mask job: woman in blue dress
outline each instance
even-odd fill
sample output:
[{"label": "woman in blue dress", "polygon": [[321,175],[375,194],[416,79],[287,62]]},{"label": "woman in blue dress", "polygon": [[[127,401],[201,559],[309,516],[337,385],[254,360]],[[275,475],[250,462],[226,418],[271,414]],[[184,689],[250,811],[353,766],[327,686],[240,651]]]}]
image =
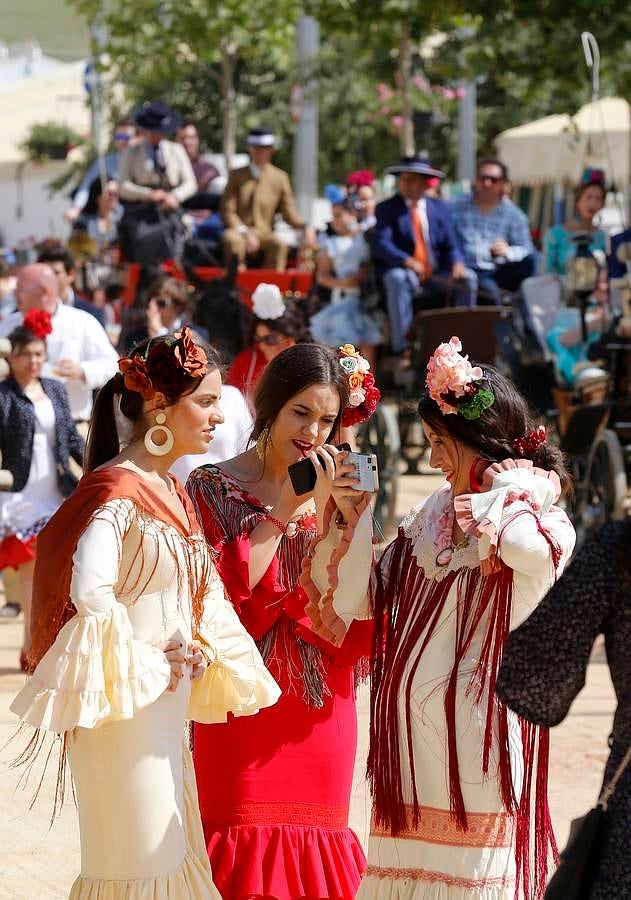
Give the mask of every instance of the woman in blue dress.
[{"label": "woman in blue dress", "polygon": [[544,249],[543,270],[548,273],[555,273],[564,278],[568,275],[568,263],[575,256],[577,247],[574,239],[578,233],[589,233],[591,237],[589,248],[592,252],[597,251],[606,253],[606,236],[604,232],[593,225],[593,221],[605,204],[606,194],[605,174],[601,169],[586,168],[575,192],[575,216],[568,222],[554,226],[548,230],[544,240]]},{"label": "woman in blue dress", "polygon": [[316,283],[332,292],[330,302],[310,319],[310,332],[315,339],[335,347],[348,343],[358,346],[362,355],[373,365],[376,353],[374,348],[383,342],[382,330],[377,318],[362,307],[360,292],[360,284],[366,273],[370,252],[363,233],[360,229],[354,207],[345,199],[333,204],[333,220],[329,229],[321,238],[316,271]]}]

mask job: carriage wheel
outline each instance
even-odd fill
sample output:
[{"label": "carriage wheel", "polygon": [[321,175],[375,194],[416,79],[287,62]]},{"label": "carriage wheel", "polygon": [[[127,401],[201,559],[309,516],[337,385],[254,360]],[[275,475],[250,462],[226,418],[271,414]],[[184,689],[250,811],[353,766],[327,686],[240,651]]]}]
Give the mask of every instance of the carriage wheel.
[{"label": "carriage wheel", "polygon": [[611,519],[623,518],[624,512],[624,505],[627,489],[627,482],[623,454],[618,437],[613,431],[606,429],[598,436],[589,455],[584,486],[584,498],[577,498],[577,514],[574,522],[577,533],[577,544]]},{"label": "carriage wheel", "polygon": [[390,530],[394,522],[399,475],[400,439],[396,413],[391,406],[381,403],[372,417],[360,426],[357,433],[357,442],[360,452],[376,454],[379,474],[379,488],[375,495],[373,503],[373,514],[377,529],[385,536]]}]

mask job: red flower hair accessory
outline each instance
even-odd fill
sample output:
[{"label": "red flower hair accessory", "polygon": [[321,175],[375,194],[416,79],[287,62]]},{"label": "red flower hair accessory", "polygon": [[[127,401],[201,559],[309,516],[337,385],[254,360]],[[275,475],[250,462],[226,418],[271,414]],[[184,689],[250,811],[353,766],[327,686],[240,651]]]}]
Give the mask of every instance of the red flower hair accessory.
[{"label": "red flower hair accessory", "polygon": [[522,437],[513,440],[512,445],[519,456],[524,457],[536,452],[546,441],[547,434],[544,426],[540,425],[535,429],[529,432]]},{"label": "red flower hair accessory", "polygon": [[23,328],[30,332],[36,338],[44,342],[46,337],[52,333],[52,319],[50,313],[44,310],[35,309],[31,309],[24,315],[23,324]]},{"label": "red flower hair accessory", "polygon": [[372,187],[374,185],[375,177],[373,172],[366,169],[354,171],[348,174],[346,180],[346,186],[354,186],[358,188],[366,186]]},{"label": "red flower hair accessory", "polygon": [[137,353],[119,360],[118,364],[126,388],[141,394],[143,400],[151,400],[158,391],[167,396],[177,396],[185,386],[185,378],[201,378],[208,373],[208,361],[204,349],[195,343],[190,329],[185,325],[182,330],[167,338],[149,344],[144,356]]},{"label": "red flower hair accessory", "polygon": [[349,393],[349,402],[342,415],[342,425],[347,427],[358,424],[368,419],[375,411],[381,397],[380,390],[376,387],[374,377],[370,371],[370,365],[366,359],[362,357],[352,344],[346,344],[339,348],[341,354],[339,361],[348,379]]}]

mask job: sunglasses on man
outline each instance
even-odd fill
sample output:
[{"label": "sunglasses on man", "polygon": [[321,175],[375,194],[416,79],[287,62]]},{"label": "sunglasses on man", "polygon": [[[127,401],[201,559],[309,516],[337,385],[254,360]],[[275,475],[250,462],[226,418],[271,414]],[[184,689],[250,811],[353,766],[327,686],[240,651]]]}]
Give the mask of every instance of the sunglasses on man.
[{"label": "sunglasses on man", "polygon": [[270,346],[275,346],[283,340],[283,336],[275,333],[270,333],[262,336],[256,335],[254,338],[254,344],[264,344]]},{"label": "sunglasses on man", "polygon": [[172,301],[167,298],[154,298],[154,302],[159,309],[164,309],[172,305]]},{"label": "sunglasses on man", "polygon": [[503,176],[499,176],[482,173],[477,174],[477,180],[483,183],[490,182],[494,184],[504,180]]}]

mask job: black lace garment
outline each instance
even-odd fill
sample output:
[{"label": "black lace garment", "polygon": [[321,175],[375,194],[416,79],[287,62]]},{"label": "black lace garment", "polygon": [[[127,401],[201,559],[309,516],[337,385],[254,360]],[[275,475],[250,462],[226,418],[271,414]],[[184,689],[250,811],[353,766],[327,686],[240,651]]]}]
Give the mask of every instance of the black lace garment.
[{"label": "black lace garment", "polygon": [[[554,726],[564,719],[572,702],[583,686],[594,639],[604,633],[608,663],[618,702],[610,743],[611,749],[604,780],[608,781],[631,743],[631,521],[609,523],[584,545],[566,572],[534,612],[510,637],[506,647],[496,690],[504,702],[524,718],[541,725]],[[625,772],[611,801],[601,861],[589,900],[631,900],[631,765]]]}]

